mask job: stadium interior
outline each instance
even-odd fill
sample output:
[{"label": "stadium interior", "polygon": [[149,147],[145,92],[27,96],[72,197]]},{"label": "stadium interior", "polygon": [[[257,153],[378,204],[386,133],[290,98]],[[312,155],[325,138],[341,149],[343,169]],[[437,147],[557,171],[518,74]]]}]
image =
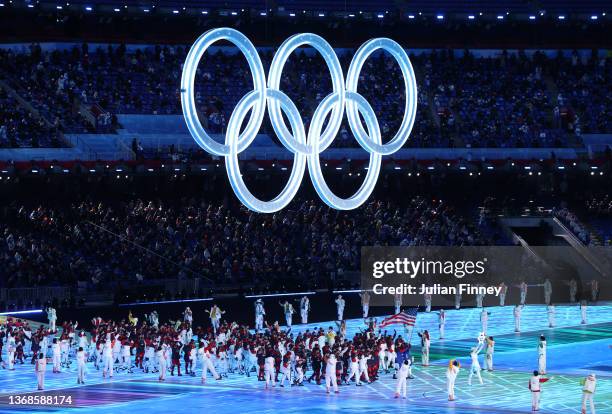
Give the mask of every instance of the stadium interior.
[{"label": "stadium interior", "polygon": [[[64,319],[88,326],[94,317],[125,319],[128,309],[141,317],[155,309],[176,320],[187,305],[200,310],[214,301],[225,310],[224,319],[251,325],[254,298],[266,297],[270,321],[285,319],[276,296],[307,293],[312,303],[311,323],[292,332],[325,327],[335,319],[334,297],[344,291],[351,336],[361,330],[361,248],[365,246],[503,246],[560,246],[571,248],[590,269],[610,278],[609,268],[591,257],[590,249],[612,247],[612,3],[602,0],[481,0],[473,1],[341,0],[135,1],[119,0],[0,0],[0,316],[54,307]],[[248,210],[232,191],[223,157],[212,155],[195,142],[183,118],[181,74],[190,46],[203,32],[216,27],[233,27],[254,42],[266,72],[282,42],[294,33],[313,32],[331,43],[345,74],[358,47],[369,38],[387,37],[399,42],[409,55],[418,88],[416,120],[405,146],[383,159],[380,175],[370,198],[358,209],[340,212],[321,201],[307,169],[296,196],[285,209],[268,215]],[[551,388],[545,412],[580,413],[564,397],[577,377],[591,370],[601,377],[601,412],[612,413],[610,301],[593,308],[589,325],[580,325],[568,300],[566,281],[553,281],[560,331],[547,330],[539,286],[524,316],[524,334],[513,334],[511,307],[496,307],[489,322],[500,344],[500,367],[508,375],[482,393],[469,388],[461,397],[466,403],[447,407],[445,395],[426,398],[427,390],[444,388],[435,377],[451,355],[477,333],[479,322],[472,296],[446,329],[456,332],[432,348],[434,371],[413,384],[418,391],[400,411],[419,413],[517,413],[524,401],[496,397],[525,392],[519,370],[532,371],[524,356],[542,331],[559,342],[558,361],[551,364],[564,382]],[[195,382],[165,389],[139,373],[123,388],[96,380],[109,394],[80,387],[81,412],[118,408],[171,412],[174,399],[191,399],[184,411],[228,412],[227,395],[251,413],[282,409],[284,403],[257,395],[257,384],[230,376],[206,403],[193,402]],[[197,68],[194,93],[199,123],[217,142],[223,143],[234,108],[253,87],[253,76],[244,55],[230,42],[218,42],[208,50]],[[282,144],[267,114],[254,142],[239,157],[241,177],[255,196],[268,200],[276,197],[291,176],[295,156]],[[382,51],[369,57],[360,73],[358,91],[374,109],[384,143],[390,140],[402,123],[406,99],[402,72],[392,55]],[[307,131],[320,102],[332,91],[332,79],[323,56],[306,46],[289,56],[279,87],[295,103]],[[359,189],[368,171],[369,153],[359,144],[345,114],[337,136],[320,157],[324,178],[338,197],[348,197]],[[397,410],[392,401],[376,402],[385,389],[370,386],[351,402],[328,403],[304,392],[286,406],[288,412],[300,412],[305,405],[322,410],[369,413]],[[0,370],[0,397],[11,391],[27,391],[21,371],[4,381]],[[438,320],[425,313],[416,326],[436,332]],[[371,315],[380,317],[392,314],[392,306],[371,309]],[[43,311],[26,317],[35,325],[47,322]],[[208,324],[209,315],[194,312],[194,326]],[[568,344],[578,342],[586,347],[573,356]],[[58,393],[64,387],[58,376],[49,383]],[[518,286],[526,277],[519,274],[505,283]],[[585,361],[590,348],[602,361]],[[488,298],[485,306],[495,307],[497,299]],[[507,301],[519,301],[517,289]]]}]

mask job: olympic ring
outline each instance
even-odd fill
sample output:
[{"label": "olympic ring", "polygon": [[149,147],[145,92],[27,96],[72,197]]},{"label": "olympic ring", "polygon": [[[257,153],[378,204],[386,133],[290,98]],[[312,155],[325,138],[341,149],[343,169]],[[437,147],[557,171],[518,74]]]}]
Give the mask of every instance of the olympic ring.
[{"label": "olympic ring", "polygon": [[[373,191],[380,171],[382,156],[392,154],[400,149],[408,139],[415,121],[417,105],[417,90],[415,74],[408,55],[399,44],[389,38],[378,38],[367,41],[358,49],[349,66],[346,81],[337,55],[329,43],[319,36],[308,33],[294,35],[283,42],[272,61],[267,81],[262,62],[253,44],[239,31],[229,28],[220,28],[210,30],[201,35],[190,49],[183,67],[181,82],[181,100],[184,117],[189,131],[198,145],[211,154],[225,157],[228,177],[235,194],[246,207],[257,212],[268,213],[279,211],[288,205],[298,191],[307,163],[313,186],[323,201],[333,208],[343,210],[355,209],[364,203]],[[228,122],[224,144],[219,143],[206,133],[198,118],[194,95],[194,85],[198,64],[207,49],[218,40],[226,40],[234,44],[246,58],[252,75],[253,87],[238,103]],[[289,180],[279,195],[270,201],[258,200],[247,188],[240,173],[238,157],[254,140],[262,124],[267,104],[272,126],[281,143],[294,154],[294,163]],[[387,144],[382,144],[380,126],[371,105],[357,91],[360,74],[366,59],[379,49],[391,54],[398,64],[404,78],[406,102],[403,120],[394,137]],[[294,103],[279,87],[283,69],[291,53],[304,44],[313,47],[323,58],[330,72],[332,83],[332,92],[324,98],[315,110],[308,132]],[[361,147],[370,154],[369,166],[364,182],[354,195],[346,199],[336,196],[327,185],[321,169],[319,155],[331,145],[340,129],[345,108],[350,129]],[[250,111],[250,117],[244,130],[240,133],[241,125]],[[285,123],[283,112],[290,123],[290,129]],[[328,115],[330,119],[323,131],[323,126]],[[364,118],[365,128],[360,119],[359,113]]]}]

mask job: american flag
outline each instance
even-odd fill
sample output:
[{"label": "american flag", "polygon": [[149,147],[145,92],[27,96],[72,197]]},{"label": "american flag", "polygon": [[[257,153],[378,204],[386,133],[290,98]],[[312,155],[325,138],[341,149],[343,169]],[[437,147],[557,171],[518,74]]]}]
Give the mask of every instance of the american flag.
[{"label": "american flag", "polygon": [[396,324],[401,324],[407,326],[415,326],[418,309],[417,307],[413,307],[394,315],[390,316],[384,319],[380,325],[379,325],[381,329],[389,325]]}]

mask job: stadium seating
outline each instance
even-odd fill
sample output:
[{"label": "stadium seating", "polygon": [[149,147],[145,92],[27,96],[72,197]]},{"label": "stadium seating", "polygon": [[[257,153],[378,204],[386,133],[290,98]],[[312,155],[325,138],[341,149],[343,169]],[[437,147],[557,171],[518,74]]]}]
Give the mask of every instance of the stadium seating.
[{"label": "stadium seating", "polygon": [[221,204],[198,200],[161,203],[153,200],[133,200],[123,203],[92,201],[54,207],[50,205],[40,207],[15,204],[3,210],[0,222],[0,257],[5,264],[0,271],[4,287],[40,285],[83,285],[94,289],[150,279],[207,277],[219,283],[251,283],[279,288],[293,280],[313,287],[326,285],[344,272],[358,270],[360,265],[360,246],[365,245],[482,245],[492,242],[483,237],[475,226],[444,203],[416,197],[405,208],[390,202],[372,201],[360,209],[341,213],[312,201],[294,202],[292,207],[272,215],[263,215],[244,210],[229,210]]},{"label": "stadium seating", "polygon": [[[585,58],[576,54],[552,58],[541,53],[532,54],[499,52],[483,56],[453,51],[432,51],[411,56],[419,86],[417,117],[408,147],[453,147],[546,148],[571,146],[584,133],[612,133],[610,76],[612,72],[612,63],[605,57]],[[1,51],[0,73],[5,75],[9,84],[58,131],[67,133],[112,132],[118,125],[114,114],[180,114],[180,71],[187,47],[152,46],[142,49],[128,49],[124,46],[90,49],[86,44],[72,49],[45,51],[33,44],[27,52],[8,50]],[[231,112],[239,100],[251,87],[252,80],[243,56],[230,49],[219,49],[208,54],[201,63],[197,74],[195,95],[202,122],[211,133],[224,133]],[[362,71],[359,92],[371,102],[379,120],[384,139],[388,139],[399,126],[403,113],[403,83],[397,63],[385,53],[369,58]],[[299,52],[291,56],[284,70],[281,86],[297,105],[306,125],[318,104],[332,87],[321,56]],[[334,145],[341,147],[356,145],[345,122]],[[339,49],[338,53],[345,71],[354,52]],[[273,52],[269,50],[261,50],[264,67],[269,66]],[[272,133],[269,123],[264,123],[262,133]],[[24,137],[12,145],[27,146],[20,141],[31,139]],[[50,145],[49,141],[42,140],[42,145]],[[33,140],[40,146],[40,137]]]}]

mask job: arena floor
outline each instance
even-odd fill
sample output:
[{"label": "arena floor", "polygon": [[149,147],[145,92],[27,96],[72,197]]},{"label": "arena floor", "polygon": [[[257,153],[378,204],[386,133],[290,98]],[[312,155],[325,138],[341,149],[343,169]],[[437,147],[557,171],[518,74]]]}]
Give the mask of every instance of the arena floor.
[{"label": "arena floor", "polygon": [[[380,381],[360,387],[342,386],[338,395],[327,395],[323,386],[308,384],[303,387],[276,388],[268,391],[253,377],[248,378],[234,374],[221,381],[210,379],[206,385],[200,385],[199,378],[168,376],[166,383],[160,384],[154,374],[144,374],[137,370],[133,374],[117,373],[111,381],[103,379],[100,372],[90,365],[85,385],[76,385],[75,368],[55,375],[47,371],[45,395],[72,396],[72,405],[63,407],[9,405],[9,395],[41,395],[35,390],[35,376],[31,365],[18,365],[15,371],[0,370],[0,413],[29,412],[43,412],[114,413],[119,412],[174,413],[209,412],[222,414],[239,412],[258,413],[282,411],[286,413],[307,411],[311,413],[338,411],[346,413],[383,413],[388,412],[469,414],[474,413],[509,413],[530,412],[530,394],[526,385],[531,372],[537,365],[537,339],[541,333],[547,336],[549,374],[554,378],[543,386],[541,413],[579,413],[581,397],[580,379],[587,373],[595,372],[599,378],[595,400],[598,414],[612,413],[612,306],[607,304],[589,307],[589,324],[581,326],[576,306],[557,306],[557,328],[548,329],[543,306],[528,306],[523,314],[522,333],[514,333],[514,324],[506,322],[513,308],[490,308],[489,334],[494,335],[496,340],[495,373],[482,372],[484,384],[467,385],[469,349],[475,342],[479,327],[478,310],[468,309],[447,312],[446,340],[437,340],[436,314],[419,314],[416,329],[429,329],[433,332],[432,353],[433,365],[426,368],[420,367],[418,347],[413,351],[418,363],[413,372],[415,379],[408,382],[408,400],[393,399],[395,383],[391,374],[382,374]],[[448,403],[445,389],[445,365],[450,357],[460,359],[462,367],[456,386],[457,401]],[[349,334],[360,328],[362,320],[350,320]],[[315,328],[315,324],[306,326],[295,326],[294,330]],[[411,342],[416,345],[417,339],[415,334]]]}]

